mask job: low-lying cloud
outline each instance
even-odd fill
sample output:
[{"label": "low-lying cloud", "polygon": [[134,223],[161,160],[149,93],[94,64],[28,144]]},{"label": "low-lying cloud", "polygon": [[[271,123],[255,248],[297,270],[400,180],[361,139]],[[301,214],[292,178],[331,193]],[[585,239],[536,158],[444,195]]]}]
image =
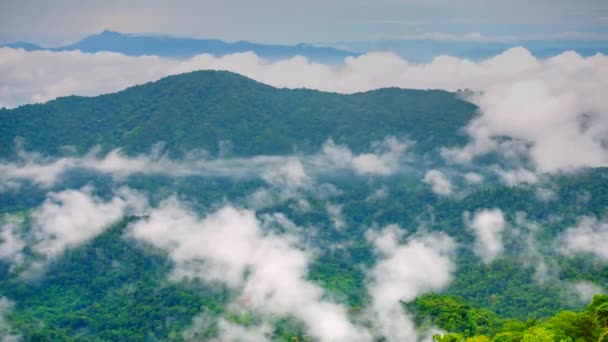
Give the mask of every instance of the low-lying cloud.
[{"label": "low-lying cloud", "polygon": [[156,174],[177,177],[194,176],[245,178],[258,178],[273,186],[279,187],[288,194],[296,189],[310,185],[315,176],[340,172],[347,172],[359,175],[369,175],[386,176],[396,173],[407,161],[407,148],[411,142],[402,141],[393,137],[389,137],[381,141],[372,143],[369,152],[355,155],[347,146],[335,144],[331,139],[327,140],[317,154],[277,156],[255,156],[246,158],[230,157],[211,158],[192,153],[180,160],[172,159],[163,153],[159,145],[152,149],[150,153],[131,156],[126,155],[119,148],[102,155],[95,149],[81,157],[60,157],[56,158],[46,157],[34,152],[29,152],[19,149],[17,161],[0,161],[0,191],[17,187],[25,180],[44,188],[48,188],[60,181],[62,175],[71,170],[85,170],[97,172],[120,179],[136,174]]},{"label": "low-lying cloud", "polygon": [[[521,73],[516,71],[506,74],[507,78],[483,88],[483,92],[474,96],[471,100],[479,106],[481,115],[466,128],[473,141],[463,149],[446,150],[444,154],[449,159],[459,162],[467,162],[478,156],[497,151],[506,156],[521,154],[531,160],[532,168],[542,172],[552,172],[587,167],[607,166],[608,156],[605,137],[608,130],[608,102],[600,91],[608,86],[608,57],[601,55],[584,58],[573,52],[567,52],[544,61],[537,60],[530,56],[522,56],[521,67],[527,72]],[[519,146],[505,143],[502,137],[509,137],[521,143]],[[515,57],[509,62],[516,63]]]},{"label": "low-lying cloud", "polygon": [[455,266],[451,260],[451,255],[454,251],[456,246],[451,238],[443,234],[424,234],[405,239],[406,232],[396,225],[389,225],[379,232],[370,231],[367,235],[373,245],[379,261],[369,272],[368,292],[371,298],[369,313],[379,332],[389,341],[417,341],[421,338],[415,328],[413,321],[403,307],[402,302],[409,302],[425,292],[441,290],[450,283]]},{"label": "low-lying cloud", "polygon": [[330,220],[335,228],[339,230],[345,227],[345,220],[342,211],[342,205],[338,204],[327,203],[325,207],[325,208]]},{"label": "low-lying cloud", "polygon": [[502,212],[500,209],[487,209],[476,212],[471,219],[469,212],[465,213],[464,218],[465,222],[470,230],[474,233],[475,238],[474,249],[474,253],[486,263],[490,263],[500,255],[504,249],[502,234],[506,226],[506,221]]},{"label": "low-lying cloud", "polygon": [[[85,187],[78,190],[70,189],[59,192],[50,192],[43,204],[27,213],[29,229],[24,229],[24,218],[8,216],[4,218],[4,222],[1,226],[0,258],[16,266],[22,266],[26,262],[24,276],[35,276],[43,272],[48,262],[60,256],[65,250],[85,244],[101,234],[111,225],[118,222],[128,213],[141,213],[147,206],[147,200],[141,195],[127,188],[120,188],[111,199],[105,200],[94,195],[92,187]],[[28,247],[29,259],[25,254],[26,247]]]},{"label": "low-lying cloud", "polygon": [[44,51],[27,52],[23,50],[7,48],[0,48],[0,107],[12,107],[26,103],[43,102],[59,97],[73,94],[80,95],[97,95],[121,90],[131,86],[159,79],[166,75],[168,70],[176,64],[172,61],[153,56],[135,57],[129,57],[118,53],[104,52],[88,54],[77,51],[58,52]]},{"label": "low-lying cloud", "polygon": [[606,248],[606,241],[608,241],[608,222],[604,220],[599,220],[595,217],[588,216],[581,218],[576,226],[568,228],[560,237],[562,252],[567,255],[586,254],[591,255],[605,262],[608,261],[608,248]]},{"label": "low-lying cloud", "polygon": [[0,259],[6,262],[20,264],[23,260],[23,256],[22,251],[27,245],[21,236],[21,231],[24,218],[5,215],[0,226],[0,237],[1,241],[0,246]]},{"label": "low-lying cloud", "polygon": [[[389,341],[406,340],[418,340],[421,336],[402,304],[426,292],[440,290],[450,283],[455,266],[451,259],[456,245],[449,236],[439,233],[414,235],[406,238],[405,231],[394,225],[367,234],[378,256],[378,263],[368,271],[368,286],[371,302],[360,319],[372,325],[352,320],[345,305],[331,300],[321,287],[307,278],[308,268],[314,258],[314,253],[301,241],[295,225],[283,216],[264,215],[259,219],[253,211],[228,205],[202,216],[196,213],[185,203],[173,197],[148,211],[147,216],[131,225],[127,234],[132,238],[166,251],[174,266],[171,278],[177,280],[197,278],[209,283],[219,283],[233,290],[235,295],[229,308],[249,311],[267,317],[287,316],[296,318],[306,326],[308,334],[322,341],[370,341],[379,334]],[[251,335],[262,341],[268,338],[268,329],[262,327],[242,327],[220,321],[220,332],[226,337]],[[287,226],[284,233],[278,233],[266,226],[272,223]]]},{"label": "low-lying cloud", "polygon": [[108,226],[120,220],[124,215],[128,207],[133,207],[134,202],[136,207],[145,208],[145,199],[140,199],[138,195],[125,188],[120,191],[118,195],[107,201],[93,195],[91,188],[86,187],[80,190],[67,190],[60,192],[48,194],[47,198],[43,204],[32,212],[31,216],[33,220],[33,237],[36,242],[33,246],[33,251],[49,258],[53,258],[59,255],[67,248],[79,245],[99,235]]},{"label": "low-lying cloud", "polygon": [[587,281],[578,281],[573,283],[572,283],[570,287],[571,291],[575,294],[582,303],[590,303],[593,299],[596,294],[603,294],[607,292],[601,287],[591,282]]},{"label": "low-lying cloud", "polygon": [[442,172],[438,170],[432,169],[427,172],[424,177],[423,181],[431,186],[432,191],[436,194],[442,196],[448,196],[452,194],[454,190],[451,182],[447,176]]},{"label": "low-lying cloud", "polygon": [[132,225],[130,234],[134,238],[167,251],[174,265],[173,278],[197,278],[226,285],[239,293],[233,304],[238,307],[268,315],[293,316],[304,323],[311,335],[323,341],[370,341],[368,331],[350,322],[345,306],[326,299],[322,288],[306,279],[308,267],[311,261],[311,253],[300,247],[297,236],[286,234],[278,235],[265,230],[253,211],[226,206],[204,217],[200,217],[174,198],[166,201],[157,208],[151,210],[148,217]]}]

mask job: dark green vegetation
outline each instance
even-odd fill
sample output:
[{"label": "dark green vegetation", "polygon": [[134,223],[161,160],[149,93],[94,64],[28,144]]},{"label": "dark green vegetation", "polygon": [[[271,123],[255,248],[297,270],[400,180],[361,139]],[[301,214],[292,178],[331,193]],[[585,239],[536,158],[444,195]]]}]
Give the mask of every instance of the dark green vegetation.
[{"label": "dark green vegetation", "polygon": [[152,145],[162,140],[173,155],[199,148],[216,154],[219,141],[231,141],[235,155],[282,154],[300,151],[316,152],[322,143],[331,137],[338,143],[347,144],[353,151],[367,148],[371,142],[390,136],[406,136],[417,142],[418,151],[429,151],[436,146],[447,146],[464,142],[464,137],[456,134],[474,115],[475,107],[444,91],[429,91],[386,89],[350,95],[343,95],[307,90],[277,89],[229,72],[201,71],[170,77],[114,94],[90,98],[70,96],[41,105],[28,105],[12,110],[0,110],[0,156],[9,157],[14,151],[14,138],[19,136],[25,139],[26,146],[39,152],[57,154],[62,146],[71,145],[82,154],[97,144],[106,150],[120,147],[131,153],[148,152]]},{"label": "dark green vegetation", "polygon": [[433,340],[437,342],[484,342],[549,341],[595,341],[604,342],[608,337],[608,295],[596,295],[586,309],[578,312],[562,311],[554,316],[540,319],[530,319],[525,322],[511,319],[504,319],[487,310],[474,308],[455,297],[435,295],[426,295],[407,305],[416,313],[417,324],[421,325],[432,322],[443,329],[452,333],[435,335]]},{"label": "dark green vegetation", "polygon": [[[599,168],[572,174],[547,176],[540,185],[508,187],[493,180],[469,188],[460,196],[440,197],[419,179],[426,169],[401,172],[390,176],[324,175],[315,180],[319,184],[331,184],[339,190],[330,196],[320,196],[317,187],[304,190],[301,196],[258,210],[258,215],[282,212],[302,229],[301,234],[319,250],[307,275],[357,314],[368,304],[365,270],[375,264],[375,256],[364,232],[395,223],[412,233],[421,228],[448,233],[462,246],[453,260],[457,266],[451,285],[441,293],[424,296],[403,306],[413,312],[421,328],[433,324],[452,333],[441,341],[456,341],[477,336],[475,341],[597,341],[605,338],[607,297],[599,295],[587,309],[566,288],[571,282],[585,280],[606,287],[608,283],[608,266],[586,256],[564,257],[554,243],[555,237],[586,215],[603,217],[608,203],[608,170]],[[62,153],[62,146],[71,145],[82,155],[97,144],[105,151],[120,147],[130,154],[147,153],[156,142],[164,141],[170,154],[176,156],[194,149],[204,149],[215,155],[220,141],[230,141],[236,156],[288,154],[294,152],[316,152],[329,137],[357,152],[364,151],[374,142],[393,135],[415,141],[413,152],[428,163],[439,148],[467,142],[461,130],[475,114],[475,107],[448,92],[386,89],[350,95],[342,95],[306,90],[276,89],[228,72],[195,72],[132,88],[119,93],[91,98],[66,97],[41,105],[30,105],[11,110],[0,110],[0,155],[9,160],[15,158],[14,138],[23,137],[26,148],[52,156]],[[132,217],[116,225],[86,245],[71,249],[55,261],[39,281],[22,281],[2,262],[0,270],[0,294],[16,303],[6,319],[27,340],[135,341],[180,340],[196,316],[206,317],[211,323],[196,336],[201,339],[215,336],[217,329],[212,320],[220,316],[242,325],[256,323],[255,316],[226,316],[225,304],[231,301],[231,293],[223,288],[193,281],[183,282],[167,280],[172,265],[165,254],[142,247],[123,234],[128,223],[139,218]],[[28,183],[18,188],[6,188],[0,194],[0,213],[23,215],[41,203],[49,190],[76,189],[91,184],[99,196],[108,198],[117,187],[126,185],[147,195],[153,204],[175,193],[205,209],[227,202],[247,206],[247,196],[267,185],[259,179],[151,176],[136,175],[117,180],[109,176],[80,170],[72,172],[48,190]],[[525,213],[525,220],[541,227],[532,238],[543,257],[557,267],[543,282],[535,278],[536,264],[529,259],[518,235],[505,235],[505,256],[485,265],[472,252],[473,234],[464,227],[463,212],[500,207],[510,225],[522,229],[517,221]],[[273,338],[287,340],[305,335],[302,326],[287,317],[276,317],[272,333]],[[345,223],[344,229],[334,229],[326,210],[327,203],[341,204]],[[534,193],[540,186],[555,189],[556,200],[540,201]],[[307,213],[297,210],[297,201],[304,198],[311,206]],[[377,189],[385,189],[385,196],[370,197]],[[344,242],[345,248],[331,247]]]},{"label": "dark green vegetation", "polygon": [[59,261],[50,266],[47,274],[37,283],[26,285],[19,280],[10,277],[3,282],[1,292],[18,303],[11,316],[11,321],[20,328],[25,340],[95,340],[134,341],[164,339],[177,334],[190,325],[193,317],[205,310],[218,313],[227,296],[224,292],[207,288],[198,284],[180,286],[165,281],[171,265],[162,257],[143,253],[132,243],[122,238],[122,231],[131,219],[116,226],[84,247],[71,250]]}]

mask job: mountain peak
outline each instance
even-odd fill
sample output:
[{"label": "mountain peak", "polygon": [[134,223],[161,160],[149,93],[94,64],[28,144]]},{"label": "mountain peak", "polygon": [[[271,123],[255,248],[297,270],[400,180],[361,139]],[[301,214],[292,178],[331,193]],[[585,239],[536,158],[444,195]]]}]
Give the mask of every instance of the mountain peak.
[{"label": "mountain peak", "polygon": [[[0,113],[6,116],[0,128],[0,156],[10,157],[14,151],[13,141],[18,135],[30,144],[44,147],[43,153],[56,154],[65,145],[73,146],[83,153],[100,144],[107,150],[120,147],[128,153],[141,153],[149,150],[156,142],[163,141],[171,154],[200,148],[216,153],[218,141],[232,141],[234,154],[243,156],[287,154],[295,151],[317,151],[328,138],[334,138],[357,152],[367,148],[370,140],[380,140],[387,136],[407,136],[416,142],[414,149],[427,152],[438,146],[449,146],[462,143],[462,137],[455,133],[471,119],[477,109],[472,104],[461,101],[453,94],[441,91],[416,91],[396,89],[347,95],[308,90],[274,88],[233,72],[207,70],[169,76],[157,81],[133,87],[117,93],[94,97],[69,97],[34,106],[24,106]],[[30,128],[35,124],[38,129]]]},{"label": "mountain peak", "polygon": [[88,37],[97,36],[121,36],[125,34],[119,32],[106,29],[101,32],[102,33],[95,34]]}]

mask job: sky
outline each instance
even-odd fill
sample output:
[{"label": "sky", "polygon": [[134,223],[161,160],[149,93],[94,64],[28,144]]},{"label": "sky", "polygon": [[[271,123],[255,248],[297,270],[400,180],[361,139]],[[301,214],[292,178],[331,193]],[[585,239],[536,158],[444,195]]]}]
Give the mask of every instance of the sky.
[{"label": "sky", "polygon": [[415,39],[491,41],[507,41],[533,39],[545,39],[608,40],[608,1],[604,0],[514,0],[510,1],[494,0],[318,0],[299,1],[273,0],[246,1],[242,0],[205,1],[185,0],[168,1],[152,0],[119,1],[115,0],[93,1],[60,0],[50,1],[15,0],[0,0],[0,43],[26,41],[48,46],[55,46],[74,42],[87,35],[97,33],[105,29],[134,33],[155,33],[179,36],[289,44],[301,42],[314,43],[328,43],[388,39]]}]

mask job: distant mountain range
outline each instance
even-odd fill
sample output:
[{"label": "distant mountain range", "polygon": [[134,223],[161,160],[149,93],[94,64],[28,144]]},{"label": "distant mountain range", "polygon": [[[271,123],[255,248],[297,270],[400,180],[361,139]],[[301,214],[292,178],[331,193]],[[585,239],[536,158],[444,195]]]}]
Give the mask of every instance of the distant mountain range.
[{"label": "distant mountain range", "polygon": [[2,45],[7,47],[23,49],[29,51],[43,50],[58,51],[78,50],[89,53],[108,51],[120,53],[131,56],[153,55],[172,58],[187,58],[200,54],[207,53],[217,56],[250,51],[265,59],[274,60],[289,58],[299,55],[304,56],[315,62],[332,63],[342,62],[347,56],[357,56],[369,51],[391,51],[410,61],[417,62],[427,62],[440,55],[447,55],[475,60],[482,60],[496,55],[515,46],[523,46],[538,58],[547,58],[572,49],[583,56],[589,56],[599,53],[608,54],[608,44],[604,41],[580,41],[534,40],[511,42],[438,41],[434,40],[386,40],[342,42],[320,46],[305,44],[290,45],[260,44],[246,41],[228,42],[216,39],[182,38],[158,35],[153,35],[122,33],[107,30],[97,34],[89,36],[73,44],[57,47],[44,47],[26,42],[18,42]]},{"label": "distant mountain range", "polygon": [[73,44],[57,47],[42,47],[35,44],[24,42],[19,42],[3,45],[7,47],[23,49],[29,51],[41,50],[60,51],[78,50],[89,53],[105,51],[116,52],[131,56],[154,55],[165,57],[186,58],[200,54],[207,53],[219,56],[236,53],[251,51],[263,58],[274,60],[289,58],[298,55],[304,56],[314,61],[323,62],[338,62],[349,56],[357,56],[359,53],[328,47],[316,46],[307,44],[287,45],[261,44],[244,41],[230,42],[214,39],[182,38],[154,35],[130,34],[111,31],[106,31],[89,36]]}]

